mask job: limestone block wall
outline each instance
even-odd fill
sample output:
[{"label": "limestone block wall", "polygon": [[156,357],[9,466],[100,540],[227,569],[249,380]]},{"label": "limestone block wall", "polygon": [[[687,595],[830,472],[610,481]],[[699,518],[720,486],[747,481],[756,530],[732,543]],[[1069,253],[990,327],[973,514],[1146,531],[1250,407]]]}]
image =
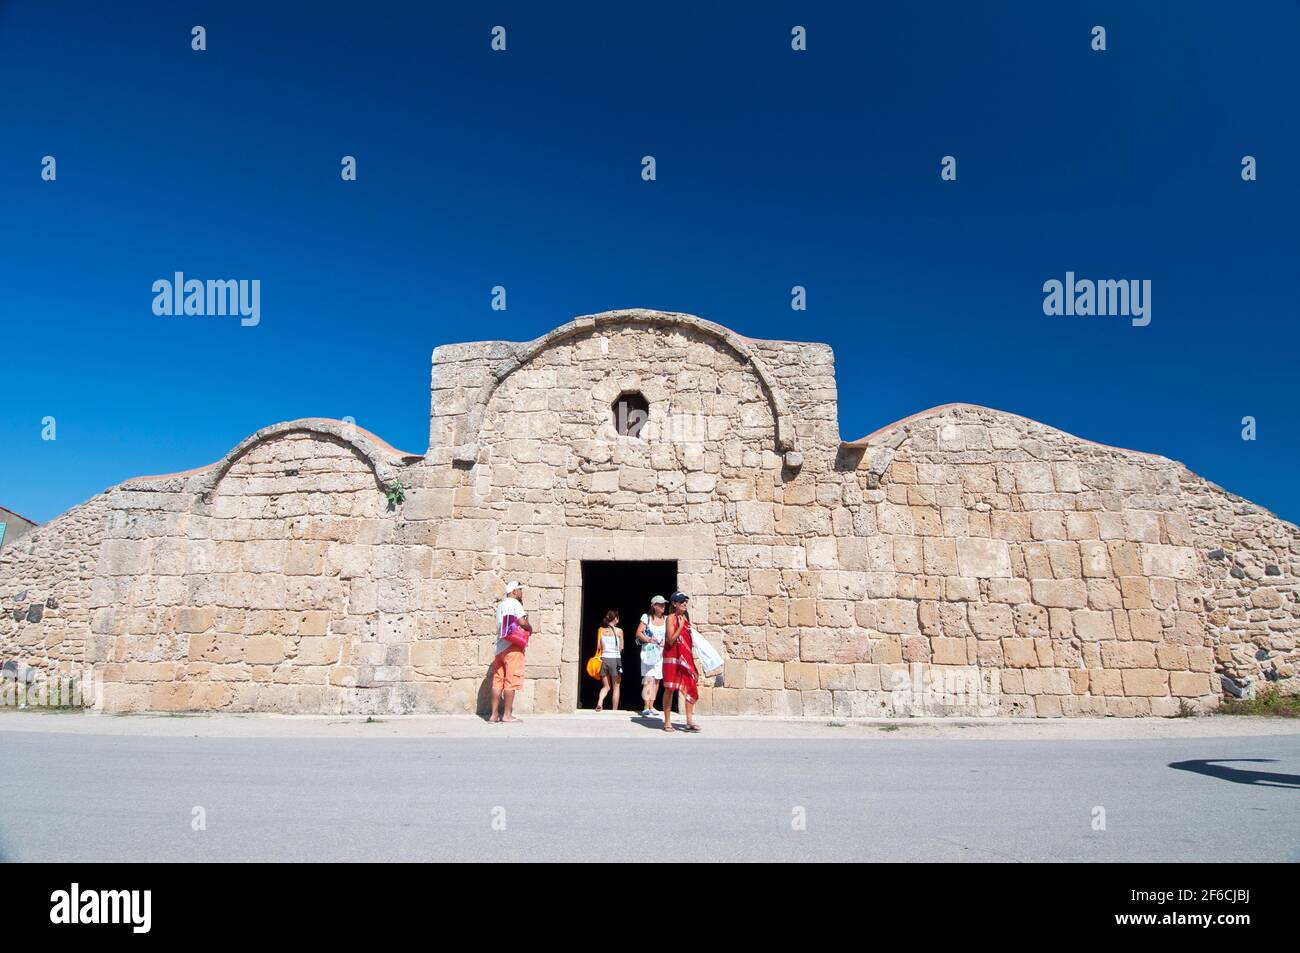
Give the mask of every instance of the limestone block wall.
[{"label": "limestone block wall", "polygon": [[[877,484],[870,471],[859,471],[872,532],[840,541],[842,568],[864,573],[868,600],[860,622],[881,634],[876,651],[881,662],[977,667],[999,672],[1002,711],[1014,714],[1176,714],[1181,699],[1204,706],[1215,703],[1212,648],[1203,627],[1202,561],[1179,492],[1179,466],[1164,459],[1095,445],[1012,415],[958,406],[905,423],[867,443],[891,448]],[[805,661],[828,650],[804,651]]]},{"label": "limestone block wall", "polygon": [[[851,444],[839,441],[833,354],[825,345],[750,340],[686,315],[631,310],[584,317],[532,342],[449,345],[434,352],[429,452],[415,457],[340,421],[300,420],[260,430],[215,464],[189,473],[127,481],[0,552],[0,655],[49,671],[93,667],[110,711],[195,710],[369,713],[482,710],[494,641],[492,608],[509,578],[524,581],[534,635],[520,711],[572,712],[578,696],[583,560],[674,559],[696,623],[727,655],[723,680],[702,686],[703,711],[836,717],[922,714],[1165,715],[1218,703],[1223,675],[1237,692],[1272,683],[1296,691],[1300,530],[1160,457],[1101,446],[1010,414],[960,404],[928,411]],[[641,438],[618,435],[610,406],[624,390],[645,395],[651,418]],[[406,500],[390,506],[387,493],[400,483]]]},{"label": "limestone block wall", "polygon": [[102,560],[103,593],[94,631],[110,640],[103,661],[109,704],[120,710],[217,708],[295,711],[346,707],[347,694],[370,691],[363,673],[395,661],[379,644],[374,563],[400,562],[406,555],[381,514],[386,502],[370,465],[347,445],[320,434],[301,432],[262,442],[234,462],[206,501],[176,515],[147,536],[107,540]]},{"label": "limestone block wall", "polygon": [[389,508],[385,491],[410,458],[339,422],[299,421],[260,431],[218,464],[189,473],[128,481],[59,518],[0,561],[0,598],[30,600],[52,594],[58,609],[7,615],[0,624],[0,654],[50,672],[93,667],[107,710],[394,711],[418,706],[402,697],[410,656],[421,584],[431,575],[430,548]]}]

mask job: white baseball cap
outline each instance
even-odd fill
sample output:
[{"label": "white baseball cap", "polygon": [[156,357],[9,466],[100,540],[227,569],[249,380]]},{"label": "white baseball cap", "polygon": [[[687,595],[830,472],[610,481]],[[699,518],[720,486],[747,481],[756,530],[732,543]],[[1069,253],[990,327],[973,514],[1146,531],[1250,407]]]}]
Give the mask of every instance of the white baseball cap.
[{"label": "white baseball cap", "polygon": [[506,586],[505,593],[507,597],[516,590],[524,588],[518,581],[512,581]]},{"label": "white baseball cap", "polygon": [[651,604],[666,604],[667,600],[661,595],[655,595],[650,601]]}]

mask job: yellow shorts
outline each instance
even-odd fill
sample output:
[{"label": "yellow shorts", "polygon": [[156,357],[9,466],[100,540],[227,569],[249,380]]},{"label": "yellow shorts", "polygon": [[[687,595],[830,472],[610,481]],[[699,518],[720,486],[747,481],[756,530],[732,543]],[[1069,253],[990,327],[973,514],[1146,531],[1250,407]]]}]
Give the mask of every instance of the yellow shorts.
[{"label": "yellow shorts", "polygon": [[498,654],[494,659],[491,670],[492,684],[493,691],[517,691],[522,689],[525,663],[525,654],[523,649],[518,647],[511,647]]}]

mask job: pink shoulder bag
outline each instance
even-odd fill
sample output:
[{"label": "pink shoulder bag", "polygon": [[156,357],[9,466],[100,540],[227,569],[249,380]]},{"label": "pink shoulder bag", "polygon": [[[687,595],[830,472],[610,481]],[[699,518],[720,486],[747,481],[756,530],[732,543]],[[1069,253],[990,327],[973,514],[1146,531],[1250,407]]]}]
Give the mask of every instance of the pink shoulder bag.
[{"label": "pink shoulder bag", "polygon": [[501,636],[504,640],[521,648],[527,647],[531,633],[519,625],[515,616],[507,616],[503,621],[503,629]]}]

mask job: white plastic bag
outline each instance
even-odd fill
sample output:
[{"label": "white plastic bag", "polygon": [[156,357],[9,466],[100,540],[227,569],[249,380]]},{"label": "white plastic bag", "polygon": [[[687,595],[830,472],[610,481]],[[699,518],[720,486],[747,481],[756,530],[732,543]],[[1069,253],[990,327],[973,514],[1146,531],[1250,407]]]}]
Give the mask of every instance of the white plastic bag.
[{"label": "white plastic bag", "polygon": [[697,656],[702,670],[705,675],[712,675],[723,668],[724,661],[722,657],[708,641],[696,631],[691,633],[694,650]]}]

